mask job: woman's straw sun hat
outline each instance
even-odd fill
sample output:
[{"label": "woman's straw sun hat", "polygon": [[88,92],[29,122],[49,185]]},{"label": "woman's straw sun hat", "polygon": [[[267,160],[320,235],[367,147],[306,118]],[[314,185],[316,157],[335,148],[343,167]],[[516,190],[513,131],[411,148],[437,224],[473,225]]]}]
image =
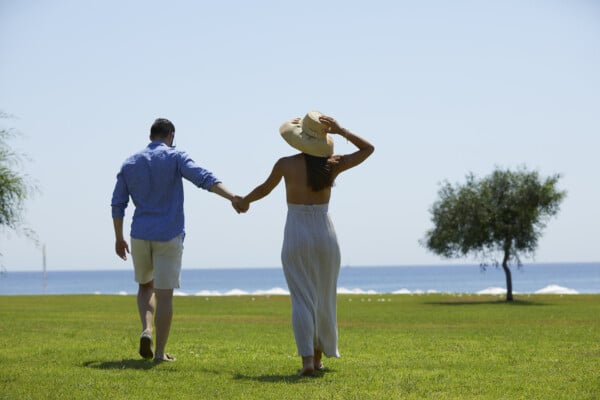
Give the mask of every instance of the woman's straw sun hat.
[{"label": "woman's straw sun hat", "polygon": [[310,111],[301,119],[298,118],[286,121],[279,129],[280,134],[287,143],[301,152],[314,156],[321,157],[330,157],[333,153],[333,139],[327,133],[328,127],[320,122],[319,119],[323,114],[317,111]]}]

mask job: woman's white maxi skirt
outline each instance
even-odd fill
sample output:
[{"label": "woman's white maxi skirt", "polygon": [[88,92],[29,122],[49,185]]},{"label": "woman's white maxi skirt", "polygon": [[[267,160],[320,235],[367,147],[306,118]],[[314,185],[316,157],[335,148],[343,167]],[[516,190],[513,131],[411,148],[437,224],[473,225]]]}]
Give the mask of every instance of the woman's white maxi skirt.
[{"label": "woman's white maxi skirt", "polygon": [[291,298],[292,312],[292,324],[299,356],[312,356],[315,350],[319,350],[329,357],[339,357],[336,312],[336,301],[337,283],[340,267],[340,252],[334,227],[328,213],[328,204],[314,205],[305,205],[289,204],[282,251],[282,263]]}]

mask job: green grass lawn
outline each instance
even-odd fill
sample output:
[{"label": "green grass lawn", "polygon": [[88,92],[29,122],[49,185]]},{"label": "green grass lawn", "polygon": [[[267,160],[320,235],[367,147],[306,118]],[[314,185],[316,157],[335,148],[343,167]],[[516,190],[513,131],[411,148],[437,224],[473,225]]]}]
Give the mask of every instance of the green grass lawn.
[{"label": "green grass lawn", "polygon": [[495,296],[437,295],[343,295],[338,298],[339,345],[342,359],[325,359],[326,371],[311,378],[297,378],[295,374],[300,365],[291,331],[289,298],[284,296],[200,297],[176,297],[172,332],[167,350],[178,358],[177,362],[156,365],[139,357],[137,351],[140,330],[134,296],[0,296],[0,399],[311,399],[600,399],[600,295],[552,295],[518,296],[512,305]]}]

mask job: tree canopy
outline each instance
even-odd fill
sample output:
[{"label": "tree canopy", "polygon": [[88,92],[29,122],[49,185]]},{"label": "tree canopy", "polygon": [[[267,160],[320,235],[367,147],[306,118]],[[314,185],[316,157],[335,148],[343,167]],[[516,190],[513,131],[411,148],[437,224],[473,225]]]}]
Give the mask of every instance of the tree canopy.
[{"label": "tree canopy", "polygon": [[[35,233],[24,225],[23,218],[25,201],[37,190],[36,186],[26,174],[22,172],[22,164],[24,156],[12,150],[8,142],[18,134],[12,129],[0,128],[0,227],[24,233],[29,237],[35,240]],[[0,118],[5,119],[9,117],[6,113],[0,112]]]},{"label": "tree canopy", "polygon": [[[509,266],[512,262],[521,265],[521,257],[533,255],[549,218],[557,214],[566,192],[558,190],[557,185],[560,178],[559,173],[543,179],[536,171],[529,171],[524,167],[514,171],[497,168],[488,176],[480,180],[471,173],[466,176],[466,183],[453,185],[446,181],[442,185],[438,193],[439,198],[433,205],[430,210],[434,227],[427,232],[422,242],[429,250],[445,258],[456,258],[474,255],[486,262],[490,261],[503,266],[507,280],[507,300],[512,300],[512,281]],[[498,254],[502,261],[498,261]]]}]

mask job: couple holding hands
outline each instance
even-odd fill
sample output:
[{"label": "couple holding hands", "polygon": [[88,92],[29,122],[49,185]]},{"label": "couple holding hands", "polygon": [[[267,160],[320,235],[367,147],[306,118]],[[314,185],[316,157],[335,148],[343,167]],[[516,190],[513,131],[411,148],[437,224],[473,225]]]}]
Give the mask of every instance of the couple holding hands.
[{"label": "couple holding hands", "polygon": [[[184,234],[183,179],[229,200],[237,212],[246,212],[252,203],[268,195],[284,179],[288,209],[281,255],[282,264],[291,299],[292,311],[292,325],[298,353],[302,358],[301,376],[313,375],[314,371],[323,369],[322,356],[339,357],[337,339],[336,302],[337,281],[340,267],[340,252],[334,227],[328,213],[328,206],[334,181],[339,174],[360,164],[374,152],[374,146],[366,140],[344,128],[333,118],[312,110],[302,118],[296,118],[285,122],[279,129],[282,138],[300,153],[278,159],[266,180],[244,197],[232,195],[210,171],[199,166],[184,152],[172,147],[176,127],[167,119],[156,119],[150,130],[150,144],[144,149],[128,158],[119,171],[112,198],[112,215],[115,234],[115,252],[125,261],[130,250],[123,234],[123,220],[130,197],[135,205],[131,228],[131,251],[136,281],[139,285],[137,301],[142,327],[139,351],[143,358],[154,358],[155,362],[174,361],[173,357],[165,352],[173,314],[173,290],[179,286]],[[344,155],[333,155],[333,135],[340,135],[357,147],[357,151]],[[155,334],[153,344],[153,321]]]}]

